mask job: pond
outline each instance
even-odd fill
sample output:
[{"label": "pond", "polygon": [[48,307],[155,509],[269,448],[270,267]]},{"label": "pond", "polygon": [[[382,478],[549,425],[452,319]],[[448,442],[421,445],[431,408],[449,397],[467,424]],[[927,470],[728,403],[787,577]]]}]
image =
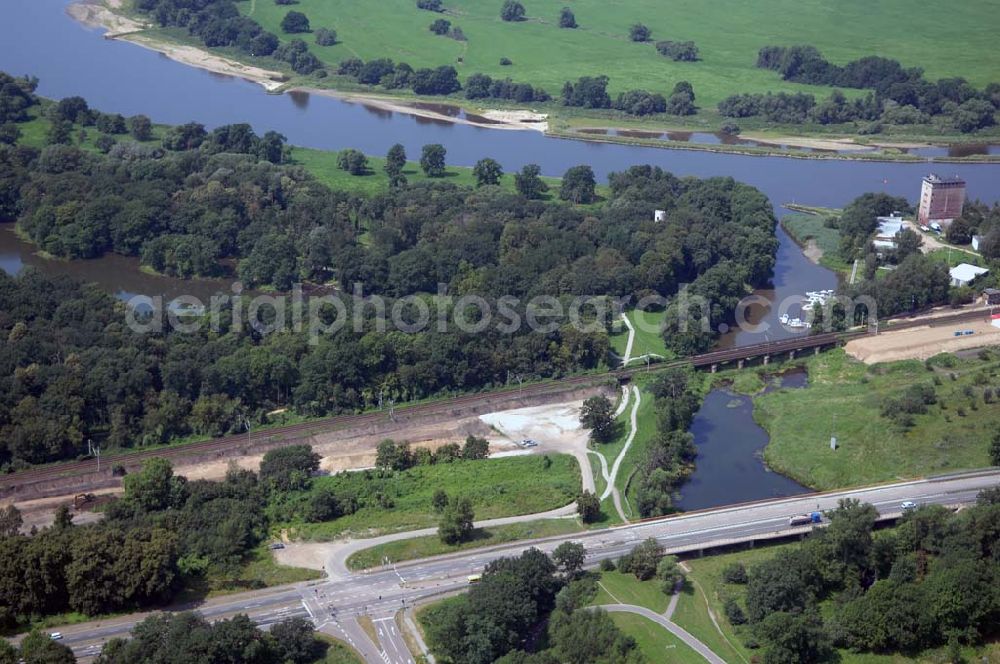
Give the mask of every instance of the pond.
[{"label": "pond", "polygon": [[[682,486],[677,506],[684,510],[704,509],[743,502],[811,493],[811,489],[769,469],[763,461],[762,454],[769,441],[768,433],[753,420],[753,398],[718,387],[708,394],[694,419],[690,430],[694,437],[698,453],[695,462],[696,470],[687,483]],[[806,386],[807,377],[805,372],[793,370],[773,379],[777,382],[766,389],[798,389]]]}]

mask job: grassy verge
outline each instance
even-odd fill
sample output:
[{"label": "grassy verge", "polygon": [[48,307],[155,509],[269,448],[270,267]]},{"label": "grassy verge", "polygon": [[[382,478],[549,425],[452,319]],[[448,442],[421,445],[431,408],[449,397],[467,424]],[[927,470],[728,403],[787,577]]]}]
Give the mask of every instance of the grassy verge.
[{"label": "grassy verge", "polygon": [[504,544],[516,541],[575,533],[584,529],[576,519],[547,519],[487,528],[476,529],[471,540],[455,546],[443,544],[437,534],[382,544],[353,554],[347,561],[348,569],[359,570],[380,565],[386,556],[394,562],[400,562],[483,547]]},{"label": "grassy verge", "polygon": [[363,660],[360,655],[345,643],[321,633],[317,633],[316,637],[327,645],[327,650],[324,656],[315,662],[315,664],[363,664]]},{"label": "grassy verge", "polygon": [[[571,455],[552,454],[520,456],[474,461],[460,461],[416,467],[384,477],[365,471],[315,479],[310,490],[287,498],[295,506],[308,500],[311,493],[331,489],[338,495],[357,496],[363,507],[353,514],[323,523],[295,523],[285,525],[293,536],[307,540],[324,541],[345,535],[366,536],[437,526],[440,516],[432,504],[436,490],[443,490],[451,497],[464,496],[472,501],[476,519],[481,520],[538,513],[564,506],[573,501],[581,486],[579,464]],[[378,495],[388,499],[390,506],[379,507]]]},{"label": "grassy verge", "polygon": [[[1000,384],[1000,363],[992,353],[988,360],[945,357],[929,371],[926,364],[912,360],[869,367],[850,358],[840,349],[805,360],[810,384],[804,389],[773,392],[756,397],[754,417],[771,435],[764,455],[771,468],[816,489],[825,490],[989,465],[987,449],[1000,423],[1000,405],[995,398],[988,404],[983,399],[985,388]],[[917,385],[933,386],[937,403],[929,405],[927,413],[913,416],[913,426],[904,430],[880,414],[885,399],[898,397],[906,388]],[[832,434],[838,437],[839,449],[831,451],[828,443]]]},{"label": "grassy verge", "polygon": [[611,621],[624,633],[634,638],[640,651],[645,655],[648,662],[667,662],[681,664],[702,664],[706,661],[701,655],[688,646],[662,626],[643,616],[625,613],[610,613]]},{"label": "grassy verge", "polygon": [[654,579],[640,582],[633,574],[627,574],[617,571],[600,572],[598,592],[590,604],[596,606],[610,604],[627,604],[645,607],[657,613],[663,613],[667,608],[670,598],[661,590],[660,582]]}]

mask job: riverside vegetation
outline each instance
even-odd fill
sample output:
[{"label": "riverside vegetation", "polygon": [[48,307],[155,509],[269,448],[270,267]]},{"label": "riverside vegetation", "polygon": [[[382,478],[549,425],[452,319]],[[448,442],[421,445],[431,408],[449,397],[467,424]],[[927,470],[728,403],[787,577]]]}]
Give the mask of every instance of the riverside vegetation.
[{"label": "riverside vegetation", "polygon": [[[984,1],[967,3],[950,14],[946,30],[931,17],[907,10],[901,0],[881,3],[877,9],[854,4],[838,6],[838,19],[831,24],[818,0],[787,6],[774,0],[747,6],[734,2],[676,9],[666,25],[654,5],[639,0],[614,9],[594,0],[576,3],[569,14],[548,2],[483,3],[458,0],[431,3],[396,0],[372,7],[337,1],[303,0],[291,8],[283,3],[212,0],[191,8],[180,0],[136,0],[135,12],[158,26],[151,33],[158,39],[190,41],[283,72],[308,85],[402,94],[449,96],[498,103],[539,104],[560,114],[578,115],[572,107],[582,107],[584,116],[602,118],[652,115],[674,125],[737,129],[736,120],[760,128],[785,127],[796,131],[853,134],[954,135],[987,130],[994,126],[1000,91],[989,56],[970,58],[970,52],[989,53],[990,35],[980,20],[993,9]],[[900,29],[936,38],[919,40],[920,47],[883,37]]]},{"label": "riverside vegetation", "polygon": [[[299,280],[336,287],[362,283],[365,293],[387,297],[387,309],[399,298],[415,295],[428,300],[432,317],[454,315],[453,304],[429,296],[441,282],[454,296],[480,294],[493,306],[502,295],[521,299],[514,309],[523,321],[527,300],[535,296],[672,297],[683,282],[712,301],[725,302],[769,281],[778,245],[772,208],[761,192],[727,178],[678,178],[656,167],[640,166],[612,175],[604,200],[599,200],[593,173],[587,166],[572,167],[560,184],[559,201],[541,201],[537,172],[522,173],[516,192],[489,184],[470,188],[441,181],[398,185],[372,197],[326,187],[302,168],[288,162],[283,137],[270,133],[258,137],[247,125],[227,125],[209,132],[195,123],[161,130],[159,141],[146,121],[95,112],[80,97],[46,104],[34,94],[35,82],[3,75],[0,157],[0,219],[17,221],[19,231],[51,255],[73,260],[113,252],[134,257],[163,272],[187,276],[217,273],[233,262],[246,285],[282,290]],[[378,331],[370,306],[360,313],[363,329],[356,333],[347,326],[310,344],[305,331],[260,336],[244,313],[234,325],[229,302],[219,331],[135,333],[125,325],[123,306],[95,288],[26,270],[20,277],[0,276],[0,330],[7,341],[0,351],[0,463],[7,469],[78,456],[90,437],[108,450],[168,442],[188,436],[212,436],[267,422],[266,413],[286,407],[306,417],[371,408],[379,393],[398,402],[504,384],[510,371],[526,377],[550,377],[607,366],[609,317],[595,321],[598,308],[584,309],[585,319],[598,324],[586,332],[573,328],[565,315],[549,333],[534,333],[525,325],[510,335],[492,327],[477,334],[431,329],[411,334]],[[35,123],[43,111],[51,131],[41,149],[25,144],[21,128]],[[685,336],[684,347],[708,347],[715,335]],[[669,222],[653,222],[653,209],[668,210]],[[732,315],[713,308],[713,324]],[[323,322],[333,321],[335,310],[323,310]],[[484,167],[479,173],[488,180],[496,173]],[[90,149],[98,140],[107,150]]]}]

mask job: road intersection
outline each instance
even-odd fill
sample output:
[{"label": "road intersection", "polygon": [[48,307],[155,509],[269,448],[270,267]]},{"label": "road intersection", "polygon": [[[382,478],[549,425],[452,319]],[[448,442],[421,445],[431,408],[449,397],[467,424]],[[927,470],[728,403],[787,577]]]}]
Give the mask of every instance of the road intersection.
[{"label": "road intersection", "polygon": [[[353,645],[369,663],[409,664],[413,662],[395,617],[398,612],[435,596],[461,591],[468,586],[468,575],[481,572],[489,562],[503,556],[515,556],[531,546],[550,553],[562,541],[578,541],[586,547],[588,566],[621,555],[646,538],[655,537],[669,553],[688,553],[720,546],[807,533],[812,526],[789,527],[789,516],[817,510],[834,509],[841,498],[855,498],[873,504],[884,518],[898,517],[902,501],[911,500],[920,505],[934,503],[955,506],[973,503],[979,491],[1000,484],[1000,469],[819,494],[810,494],[687,513],[668,518],[469,551],[389,566],[358,574],[333,569],[324,581],[243,593],[213,600],[195,608],[211,621],[244,612],[264,627],[292,616],[309,617],[318,628]],[[82,660],[95,656],[103,642],[113,637],[124,637],[144,615],[133,615],[61,628],[64,640]],[[361,625],[369,619],[374,628],[377,645]]]}]

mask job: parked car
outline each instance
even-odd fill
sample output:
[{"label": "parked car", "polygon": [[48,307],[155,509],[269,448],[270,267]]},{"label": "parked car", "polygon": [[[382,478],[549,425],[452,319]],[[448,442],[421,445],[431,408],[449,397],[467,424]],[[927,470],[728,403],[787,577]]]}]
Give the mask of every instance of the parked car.
[{"label": "parked car", "polygon": [[51,640],[61,640],[63,637],[61,633],[59,632],[54,632],[49,635]]},{"label": "parked car", "polygon": [[537,442],[531,439],[525,439],[520,441],[519,445],[524,448],[536,447],[538,444]]},{"label": "parked car", "polygon": [[284,549],[285,545],[281,542],[275,542],[271,544],[270,543],[269,548],[271,550],[277,550]]},{"label": "parked car", "polygon": [[904,512],[908,512],[917,509],[917,504],[912,501],[904,501],[901,505],[901,510]]}]

